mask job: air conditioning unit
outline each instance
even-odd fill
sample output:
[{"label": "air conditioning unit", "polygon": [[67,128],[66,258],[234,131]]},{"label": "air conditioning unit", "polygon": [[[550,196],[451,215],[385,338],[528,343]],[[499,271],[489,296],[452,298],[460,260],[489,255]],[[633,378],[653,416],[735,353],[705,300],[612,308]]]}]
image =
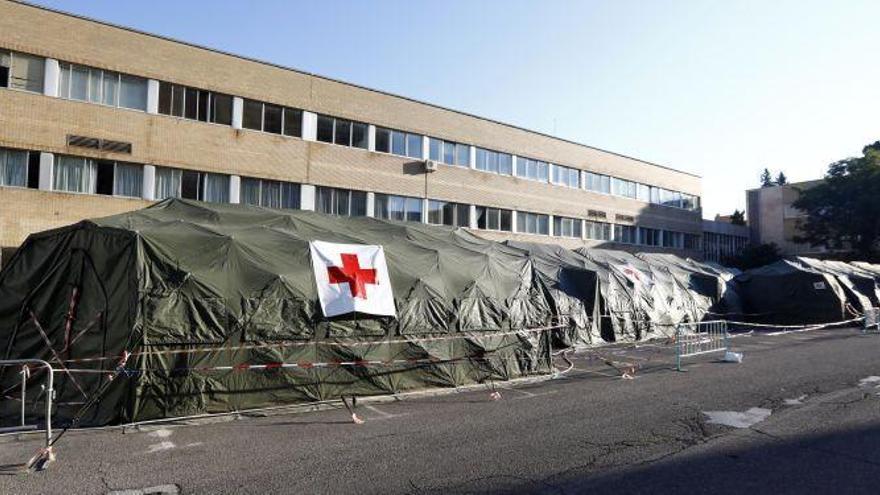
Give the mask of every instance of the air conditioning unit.
[{"label": "air conditioning unit", "polygon": [[427,173],[434,172],[438,170],[438,166],[437,162],[429,159],[424,161],[424,166],[426,174]]}]

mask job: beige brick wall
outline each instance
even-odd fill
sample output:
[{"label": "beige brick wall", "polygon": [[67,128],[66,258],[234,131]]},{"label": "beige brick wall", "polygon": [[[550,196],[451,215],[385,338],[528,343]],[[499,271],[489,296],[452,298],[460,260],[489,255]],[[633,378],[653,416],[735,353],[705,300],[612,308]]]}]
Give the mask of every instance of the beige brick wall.
[{"label": "beige brick wall", "polygon": [[18,188],[0,187],[0,247],[14,247],[20,245],[29,234],[73,224],[84,219],[111,215],[141,209],[150,203],[144,200],[57,192],[49,192]]},{"label": "beige brick wall", "polygon": [[[638,224],[684,232],[701,233],[700,214],[631,200],[445,165],[427,176],[413,159],[217,125],[2,89],[0,96],[0,146],[85,156],[397,194],[584,218],[588,209],[605,211],[612,222],[617,214],[635,216]],[[281,104],[504,151],[699,195],[699,177],[460,113],[371,90],[16,3],[0,0],[0,47]],[[113,214],[145,206],[143,201],[0,188],[0,246],[18,245],[28,233],[74,222],[84,218]],[[104,153],[65,145],[68,133],[131,142],[132,154]],[[568,242],[539,236],[528,236],[553,242]]]},{"label": "beige brick wall", "polygon": [[291,106],[486,147],[566,165],[700,195],[700,181],[698,177],[625,157],[407,99],[331,80],[244,59],[156,37],[6,1],[0,1],[0,46],[73,62]]}]

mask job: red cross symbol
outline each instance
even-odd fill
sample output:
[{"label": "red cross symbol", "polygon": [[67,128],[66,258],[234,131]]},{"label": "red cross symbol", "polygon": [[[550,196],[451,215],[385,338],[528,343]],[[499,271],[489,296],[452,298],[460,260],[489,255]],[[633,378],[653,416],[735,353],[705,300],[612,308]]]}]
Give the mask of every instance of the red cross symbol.
[{"label": "red cross symbol", "polygon": [[351,254],[343,253],[341,256],[343,266],[341,268],[336,266],[328,267],[329,281],[332,284],[348,284],[352,297],[366,299],[366,284],[377,284],[376,277],[376,270],[360,268],[358,257],[356,254]]}]

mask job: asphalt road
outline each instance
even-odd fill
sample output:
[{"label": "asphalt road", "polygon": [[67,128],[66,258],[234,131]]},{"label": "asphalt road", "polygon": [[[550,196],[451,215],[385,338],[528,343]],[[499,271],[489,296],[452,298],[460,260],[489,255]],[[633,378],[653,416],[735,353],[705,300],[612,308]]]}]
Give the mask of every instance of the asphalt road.
[{"label": "asphalt road", "polygon": [[[42,473],[0,476],[0,493],[104,493],[165,485],[166,492],[195,493],[331,493],[335,494],[436,493],[777,493],[877,493],[880,476],[880,387],[880,350],[880,335],[861,336],[855,328],[771,336],[759,333],[732,340],[745,357],[741,364],[715,362],[716,356],[690,360],[687,373],[674,372],[668,348],[604,349],[601,357],[642,364],[634,379],[625,380],[592,351],[576,356],[574,370],[560,379],[501,389],[503,399],[491,400],[487,389],[361,404],[358,409],[366,424],[353,425],[344,409],[220,419],[209,423],[73,432],[58,444],[58,460]],[[0,437],[0,465],[23,461],[39,447],[38,437]],[[710,423],[713,417],[739,427]]]}]

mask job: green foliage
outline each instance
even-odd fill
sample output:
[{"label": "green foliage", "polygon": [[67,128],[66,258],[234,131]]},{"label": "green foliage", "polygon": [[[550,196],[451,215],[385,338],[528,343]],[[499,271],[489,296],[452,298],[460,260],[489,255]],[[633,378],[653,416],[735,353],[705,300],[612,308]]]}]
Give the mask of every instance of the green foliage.
[{"label": "green foliage", "polygon": [[736,225],[740,225],[742,226],[746,225],[745,216],[745,212],[738,210],[737,208],[731,216],[731,224]]},{"label": "green foliage", "polygon": [[774,186],[774,184],[769,169],[765,168],[760,177],[761,186],[762,188],[766,187],[770,187]]},{"label": "green foliage", "polygon": [[800,226],[801,234],[794,240],[816,246],[822,246],[834,250],[852,251],[862,258],[871,258],[876,254],[880,229],[880,140],[864,148],[862,157],[849,158],[830,164],[824,182],[800,192],[800,198],[792,205],[808,215]]},{"label": "green foliage", "polygon": [[763,266],[777,261],[781,259],[781,255],[778,246],[772,242],[768,244],[750,245],[743,249],[739,255],[726,259],[722,261],[724,265],[735,267],[741,270],[746,270]]},{"label": "green foliage", "polygon": [[787,178],[784,173],[784,172],[780,171],[778,176],[777,177],[775,184],[779,186],[782,186],[787,184]]}]

